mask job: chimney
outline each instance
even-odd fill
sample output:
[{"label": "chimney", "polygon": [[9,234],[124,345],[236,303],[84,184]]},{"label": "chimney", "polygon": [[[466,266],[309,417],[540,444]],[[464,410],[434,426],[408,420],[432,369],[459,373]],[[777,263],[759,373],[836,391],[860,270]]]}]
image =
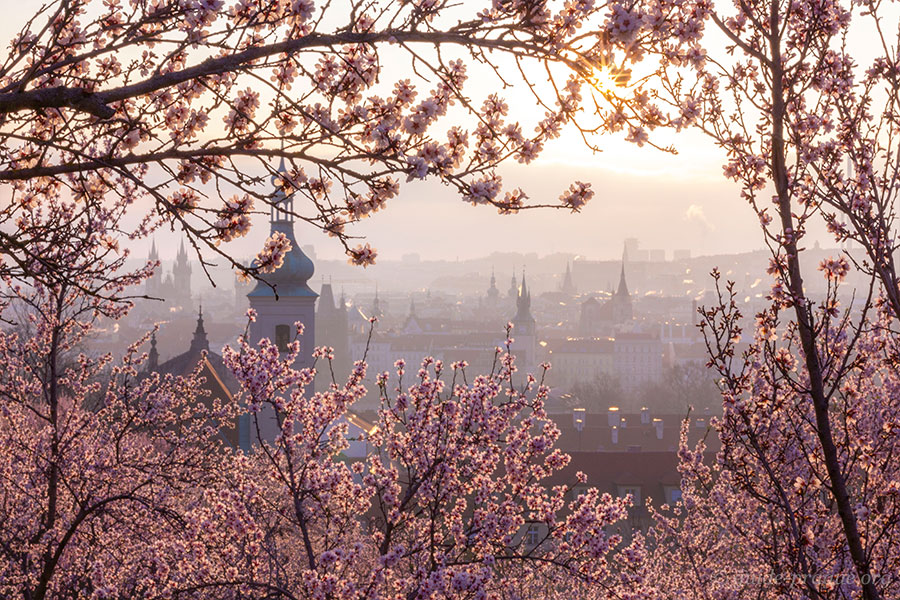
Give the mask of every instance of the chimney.
[{"label": "chimney", "polygon": [[658,418],[653,418],[653,424],[656,430],[656,436],[660,441],[663,437],[663,424],[664,426],[663,420]]},{"label": "chimney", "polygon": [[576,430],[580,432],[584,429],[586,418],[586,408],[573,408],[573,425]]},{"label": "chimney", "polygon": [[618,443],[618,427],[614,426],[613,425],[611,432],[611,440],[613,445],[617,445]]},{"label": "chimney", "polygon": [[641,425],[650,425],[650,413],[648,407],[645,406],[641,408]]},{"label": "chimney", "polygon": [[619,408],[615,406],[608,407],[608,427],[616,427],[619,423]]}]

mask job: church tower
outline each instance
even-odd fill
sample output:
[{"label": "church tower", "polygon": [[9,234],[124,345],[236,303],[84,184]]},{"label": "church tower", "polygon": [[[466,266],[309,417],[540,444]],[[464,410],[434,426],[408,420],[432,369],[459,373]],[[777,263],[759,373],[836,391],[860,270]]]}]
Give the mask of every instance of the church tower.
[{"label": "church tower", "polygon": [[[153,296],[159,296],[162,286],[163,279],[162,274],[162,266],[161,264],[155,268],[152,276],[145,281],[145,290],[148,295]],[[151,248],[148,257],[148,261],[159,261],[159,257],[154,238],[152,241]]]},{"label": "church tower", "polygon": [[617,323],[624,323],[633,320],[633,311],[632,302],[626,281],[625,266],[627,258],[627,251],[623,250],[623,254],[620,275],[620,279],[618,287],[612,299],[613,321]]},{"label": "church tower", "polygon": [[185,308],[190,305],[191,297],[191,268],[185,248],[184,242],[182,239],[177,255],[175,264],[173,268],[174,291],[176,295],[175,302]]},{"label": "church tower", "polygon": [[[293,198],[286,197],[280,189],[274,196],[270,213],[270,233],[280,232],[286,236],[291,245],[291,250],[285,255],[282,267],[267,275],[247,295],[251,307],[257,311],[257,319],[250,327],[250,340],[253,344],[263,337],[273,340],[282,352],[286,352],[288,343],[294,339],[295,330],[294,323],[300,320],[304,325],[304,333],[300,338],[301,350],[296,368],[304,368],[312,365],[312,353],[315,347],[315,305],[318,295],[310,288],[308,283],[314,272],[314,265],[301,249],[294,235]],[[279,167],[279,173],[286,172],[283,159]],[[276,179],[273,175],[273,185]]]},{"label": "church tower", "polygon": [[375,293],[372,310],[372,316],[380,319],[384,317],[384,311],[380,301],[377,282],[376,281]]},{"label": "church tower", "polygon": [[574,296],[577,291],[573,279],[570,266],[567,261],[566,270],[563,282],[561,286],[561,291],[565,294]]},{"label": "church tower", "polygon": [[516,299],[518,295],[519,289],[516,279],[515,275],[513,273],[511,280],[511,284],[509,289],[508,294],[511,299]]},{"label": "church tower", "polygon": [[495,273],[492,267],[492,272],[490,282],[490,286],[487,291],[487,301],[492,305],[496,305],[499,298],[500,292],[496,285],[496,280]]},{"label": "church tower", "polygon": [[[304,326],[304,334],[298,338],[300,345],[300,352],[294,365],[298,369],[311,367],[313,363],[312,354],[315,348],[315,306],[318,295],[310,288],[308,283],[314,272],[314,265],[308,256],[301,250],[294,233],[293,200],[278,189],[273,197],[270,212],[270,223],[271,233],[280,232],[286,236],[291,246],[284,258],[282,266],[272,273],[267,274],[247,295],[250,305],[257,313],[256,319],[250,326],[249,341],[254,344],[264,337],[272,340],[282,352],[286,352],[288,344],[294,340],[296,331],[294,323],[300,321]],[[263,433],[268,438],[270,433],[272,440],[277,434],[277,423],[271,414],[271,422]],[[286,172],[283,158],[279,167],[279,173]],[[274,186],[277,176],[273,176],[272,181]],[[264,419],[259,421],[262,428]]]},{"label": "church tower", "polygon": [[531,301],[530,293],[527,288],[524,272],[522,278],[522,284],[516,299],[517,311],[512,320],[513,325],[512,336],[514,340],[511,349],[516,358],[516,362],[520,369],[530,372],[534,371],[537,365],[536,354],[536,323],[530,311]]},{"label": "church tower", "polygon": [[191,353],[198,354],[203,351],[209,351],[209,343],[203,320],[202,304],[199,309],[198,318],[194,334],[189,351]]},{"label": "church tower", "polygon": [[332,284],[323,282],[318,300],[318,304],[316,313],[318,345],[332,347],[334,351],[333,369],[338,383],[342,384],[349,375],[351,362],[350,358],[349,329],[348,317],[345,298],[342,293],[338,306],[336,307]]}]

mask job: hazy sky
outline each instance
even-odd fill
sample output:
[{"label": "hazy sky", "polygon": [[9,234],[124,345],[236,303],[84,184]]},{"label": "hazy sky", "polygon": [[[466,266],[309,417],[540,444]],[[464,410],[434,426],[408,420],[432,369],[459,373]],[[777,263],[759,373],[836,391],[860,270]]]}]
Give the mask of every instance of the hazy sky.
[{"label": "hazy sky", "polygon": [[[643,248],[690,249],[696,254],[749,251],[763,246],[755,215],[721,174],[722,157],[718,149],[698,133],[669,134],[659,141],[676,145],[680,154],[671,155],[646,147],[641,149],[623,141],[621,134],[596,139],[605,152],[593,155],[576,135],[567,135],[547,147],[541,158],[530,166],[511,165],[503,170],[506,187],[522,187],[533,201],[552,202],[575,180],[591,182],[598,194],[580,215],[551,210],[527,211],[511,216],[500,216],[490,207],[472,207],[456,197],[450,189],[432,181],[404,186],[400,198],[392,201],[387,209],[355,227],[353,232],[367,237],[382,258],[393,259],[413,251],[425,258],[470,258],[496,251],[569,252],[597,259],[619,256],[624,238],[638,237]],[[0,26],[0,33],[7,40],[30,15],[33,5],[17,0],[0,0],[0,7],[8,17]],[[298,225],[298,238],[302,244],[314,244],[319,257],[341,258],[341,246],[320,232]],[[268,231],[267,219],[260,217],[251,235],[228,246],[237,256],[255,255]],[[156,237],[164,259],[174,257],[179,232],[160,232]],[[526,110],[534,101],[525,91],[507,90],[503,93],[515,110]],[[469,90],[477,101],[492,90],[475,76],[475,87]],[[864,56],[871,42],[857,32],[851,42]],[[132,248],[136,256],[145,256],[150,242]],[[827,237],[815,231],[812,238],[828,244]],[[381,78],[388,86],[396,78],[387,73]],[[399,77],[412,76],[398,69]]]}]

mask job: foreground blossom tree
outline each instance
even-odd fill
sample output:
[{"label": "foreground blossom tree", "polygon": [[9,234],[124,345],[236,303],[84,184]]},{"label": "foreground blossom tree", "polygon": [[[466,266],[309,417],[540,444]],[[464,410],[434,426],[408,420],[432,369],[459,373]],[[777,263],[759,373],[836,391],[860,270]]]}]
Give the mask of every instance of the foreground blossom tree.
[{"label": "foreground blossom tree", "polygon": [[[149,270],[124,271],[125,254],[112,245],[102,230],[93,230],[91,223],[80,223],[84,235],[57,246],[46,245],[30,248],[29,254],[42,257],[25,267],[39,271],[44,261],[68,268],[51,274],[55,283],[24,286],[7,276],[2,283],[0,350],[0,543],[0,596],[34,599],[84,597],[140,597],[145,585],[174,564],[172,548],[189,553],[190,539],[185,537],[206,487],[227,462],[221,432],[235,413],[236,407],[212,402],[203,395],[199,368],[187,378],[164,377],[143,370],[147,355],[139,351],[140,340],[120,359],[83,353],[97,320],[120,318],[128,308],[123,290],[147,277]],[[78,220],[67,203],[46,202],[41,218]]]},{"label": "foreground blossom tree", "polygon": [[[723,495],[723,487],[687,457],[687,489],[733,507],[743,498],[771,520],[769,526],[751,519],[756,529],[739,530],[741,520],[713,507],[699,520],[718,518],[720,526],[751,541],[748,550],[734,557],[759,559],[771,575],[791,574],[804,584],[794,591],[812,597],[893,597],[897,586],[887,566],[896,561],[882,544],[896,535],[893,500],[881,497],[895,482],[892,460],[891,430],[893,349],[900,304],[894,256],[897,234],[894,220],[897,177],[898,32],[892,4],[872,2],[741,2],[725,8],[706,1],[673,3],[654,1],[614,3],[609,13],[612,36],[628,46],[625,54],[647,66],[627,94],[610,89],[601,115],[605,122],[628,131],[629,140],[646,144],[656,127],[699,128],[727,153],[724,175],[737,182],[759,220],[773,257],[769,273],[774,279],[770,308],[757,316],[755,342],[743,366],[735,360],[734,337],[741,335],[732,296],[723,292],[721,305],[706,314],[713,361],[723,379],[726,419],[719,425],[723,444],[720,480],[741,490]],[[821,218],[838,241],[857,240],[866,255],[835,257],[820,266],[832,284],[825,298],[812,298],[806,293],[800,259],[809,223]],[[875,290],[859,291],[854,313],[846,312],[833,288],[849,271],[849,261],[874,277]],[[852,584],[831,588],[808,577],[852,567]],[[851,47],[850,36],[868,36],[869,47]],[[861,383],[870,375],[885,391]],[[731,557],[723,552],[716,568],[723,568]],[[876,316],[873,297],[883,299]],[[723,39],[723,52],[711,40]]]},{"label": "foreground blossom tree", "polygon": [[[129,206],[135,219],[146,217],[142,235],[165,223],[183,230],[200,257],[220,257],[253,276],[266,271],[271,260],[252,267],[235,262],[222,244],[247,233],[253,211],[266,212],[270,191],[259,185],[274,174],[278,156],[289,163],[278,179],[281,189],[294,196],[297,215],[341,240],[353,262],[366,265],[375,259],[369,246],[350,247],[348,225],[384,207],[398,192],[403,181],[433,177],[456,188],[464,200],[513,212],[529,204],[521,189],[505,192],[496,168],[503,160],[533,161],[545,143],[574,121],[593,65],[606,61],[602,34],[583,25],[599,11],[594,1],[459,3],[436,1],[314,3],[310,0],[153,1],[59,0],[41,6],[10,42],[0,70],[0,175],[10,194],[0,210],[0,221],[12,224],[50,198],[74,201],[79,216],[104,211],[110,202]],[[31,230],[2,230],[3,272],[40,277],[27,269],[30,243],[79,232],[62,230],[63,223],[45,223]],[[516,81],[540,107],[535,118],[520,122],[501,95],[467,83],[474,69],[486,85],[501,89]],[[589,185],[577,183],[563,193],[557,205],[577,211],[592,195]]]},{"label": "foreground blossom tree", "polygon": [[[258,450],[239,461],[227,488],[247,519],[218,547],[209,547],[208,554],[240,554],[253,545],[252,569],[234,571],[225,559],[220,568],[203,571],[191,589],[261,589],[291,597],[372,597],[445,598],[534,597],[565,589],[580,594],[621,594],[625,581],[612,566],[616,561],[630,567],[632,553],[612,560],[621,537],[606,531],[627,514],[628,502],[589,490],[573,499],[572,486],[585,481],[581,475],[570,485],[548,489],[542,481],[566,465],[569,457],[552,448],[558,432],[542,408],[548,391],[530,376],[517,388],[513,384],[514,360],[507,350],[498,349],[496,371],[466,382],[465,363],[454,364],[448,374],[441,363],[427,358],[409,382],[401,360],[394,378],[385,372],[377,377],[382,401],[376,428],[362,435],[371,453],[347,465],[340,455],[347,447],[347,412],[362,395],[366,364],[359,361],[346,384],[333,383],[326,392],[309,394],[313,370],[297,371],[292,366],[300,344],[284,356],[266,339],[256,348],[242,340],[240,350],[227,350],[225,358],[244,387],[243,399],[254,416],[268,406],[278,413],[282,431],[275,441],[257,437]],[[530,523],[544,525],[546,533],[537,544],[529,543],[523,533]],[[329,348],[318,352],[319,360],[328,360]],[[235,527],[223,519],[218,525],[233,531]]]},{"label": "foreground blossom tree", "polygon": [[[234,402],[217,402],[205,396],[201,364],[187,377],[161,376],[146,369],[140,339],[121,360],[82,352],[98,319],[120,319],[131,307],[126,291],[149,275],[153,266],[133,272],[124,269],[128,253],[105,232],[124,228],[126,210],[101,215],[105,220],[85,222],[71,203],[50,199],[30,216],[39,222],[76,222],[84,235],[29,248],[29,270],[46,274],[25,287],[8,275],[3,282],[0,395],[0,595],[33,599],[79,597],[305,598],[542,596],[564,589],[581,596],[597,588],[614,595],[630,584],[613,565],[635,572],[640,546],[616,559],[621,537],[613,532],[630,504],[589,489],[574,499],[571,487],[585,483],[580,474],[568,485],[549,489],[542,483],[569,460],[552,446],[558,434],[542,407],[548,391],[531,377],[520,380],[508,351],[499,350],[496,371],[467,382],[464,363],[453,366],[449,382],[441,364],[429,360],[409,383],[399,364],[395,390],[385,373],[379,379],[383,403],[376,429],[366,435],[372,453],[352,465],[345,460],[347,411],[363,393],[364,363],[359,363],[345,384],[334,383],[323,393],[311,393],[314,371],[293,369],[299,342],[285,356],[267,339],[226,353],[226,360],[245,389]],[[274,441],[258,436],[256,451],[246,455],[228,446],[222,435],[246,409],[253,419],[268,406],[280,417],[281,433]],[[547,532],[536,545],[523,535],[532,523]],[[322,349],[320,359],[330,359],[330,349]]]},{"label": "foreground blossom tree", "polygon": [[[582,595],[598,589],[613,595],[632,585],[613,566],[635,571],[640,546],[615,559],[621,536],[607,532],[626,516],[629,502],[589,490],[574,499],[571,486],[585,483],[580,474],[568,485],[548,489],[542,481],[566,465],[569,458],[552,447],[558,433],[542,409],[547,390],[530,377],[513,387],[514,358],[499,349],[497,370],[467,383],[463,364],[454,365],[449,383],[441,365],[429,359],[407,384],[403,364],[398,364],[396,390],[390,390],[387,372],[379,377],[383,403],[376,429],[365,434],[372,453],[357,462],[347,463],[347,411],[364,393],[365,362],[358,363],[348,381],[313,395],[309,390],[315,371],[292,369],[300,345],[295,341],[286,356],[267,340],[226,352],[226,360],[245,389],[236,402],[219,403],[204,397],[200,365],[188,377],[161,376],[146,370],[138,342],[120,362],[109,356],[92,358],[76,351],[99,315],[122,315],[122,301],[105,301],[89,280],[80,278],[81,287],[16,287],[11,283],[3,317],[20,327],[0,334],[0,353],[5,365],[0,383],[0,594],[31,599],[76,597],[213,598],[539,597],[564,589]],[[258,437],[256,450],[246,455],[227,446],[222,435],[243,409],[255,417],[266,406],[279,416],[282,431],[274,441]],[[523,533],[529,524],[542,524],[547,534],[535,545]],[[147,272],[120,276],[121,285],[138,282]]]},{"label": "foreground blossom tree", "polygon": [[[843,519],[836,507],[826,461],[822,455],[813,406],[806,393],[807,377],[797,356],[799,331],[793,326],[782,337],[774,334],[778,324],[770,319],[758,328],[749,349],[739,354],[734,344],[741,334],[741,316],[732,284],[720,288],[723,303],[705,315],[713,366],[720,376],[725,401],[723,418],[715,427],[723,445],[716,462],[705,456],[703,444],[691,448],[684,437],[681,445],[682,499],[676,506],[657,511],[647,544],[654,549],[646,569],[662,575],[657,585],[672,597],[706,598],[718,596],[738,598],[860,598],[870,584],[881,597],[896,597],[900,586],[896,565],[900,559],[895,540],[900,509],[900,467],[895,459],[899,444],[900,406],[897,402],[898,346],[892,327],[893,316],[886,302],[856,325],[849,324],[846,312],[832,319],[823,313],[817,341],[828,360],[825,380],[834,402],[830,415],[837,436],[836,447],[867,558],[868,577],[858,573],[847,545]],[[831,284],[828,298],[836,303],[838,275],[827,271]]]}]

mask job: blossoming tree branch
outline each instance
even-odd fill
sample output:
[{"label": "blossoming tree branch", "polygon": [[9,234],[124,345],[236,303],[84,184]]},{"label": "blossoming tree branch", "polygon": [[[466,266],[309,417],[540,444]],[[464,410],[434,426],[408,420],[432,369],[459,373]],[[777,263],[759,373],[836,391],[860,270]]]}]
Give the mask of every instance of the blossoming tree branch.
[{"label": "blossoming tree branch", "polygon": [[[892,3],[819,0],[740,2],[724,7],[702,0],[440,2],[173,1],[70,1],[41,5],[13,40],[0,72],[0,179],[6,182],[0,229],[3,286],[0,391],[0,595],[28,598],[864,598],[900,597],[900,401],[900,299],[895,259],[900,52]],[[428,358],[412,372],[403,361],[374,378],[381,397],[376,428],[365,434],[374,451],[350,466],[340,458],[347,444],[345,414],[364,393],[365,360],[313,393],[312,384],[333,358],[331,348],[317,349],[314,368],[296,369],[297,339],[283,353],[269,340],[240,339],[224,356],[242,390],[223,402],[204,397],[201,367],[180,377],[152,373],[140,338],[123,357],[92,357],[81,350],[98,319],[122,317],[133,289],[158,265],[126,269],[127,243],[165,225],[182,229],[203,261],[218,255],[253,276],[273,271],[287,250],[282,239],[270,237],[253,267],[233,261],[226,242],[247,233],[251,215],[271,200],[263,181],[273,174],[299,217],[341,240],[357,265],[373,261],[374,248],[352,245],[352,223],[382,208],[408,180],[433,177],[456,188],[463,200],[511,213],[528,206],[526,193],[501,181],[496,168],[506,160],[530,161],[565,127],[578,128],[591,145],[596,133],[623,131],[637,145],[654,145],[657,130],[697,128],[725,151],[724,175],[737,182],[771,254],[769,303],[747,328],[734,285],[713,271],[717,300],[698,315],[722,396],[723,416],[712,425],[723,449],[713,458],[683,430],[680,446],[681,501],[648,505],[655,524],[626,543],[619,534],[630,501],[600,495],[580,473],[567,485],[545,485],[569,460],[553,446],[560,432],[547,417],[542,374],[521,374],[506,342],[491,373],[467,374],[464,361],[449,365]],[[218,431],[263,411],[276,415],[279,433],[243,454],[226,447]],[[862,249],[822,260],[817,274],[802,269],[808,227],[817,221]],[[495,87],[527,93],[539,107],[531,123],[518,122],[499,90],[477,98],[470,77],[475,69],[491,75]],[[575,182],[553,206],[577,210],[592,196],[588,185]],[[875,42],[871,58],[856,58],[848,40],[862,32]],[[852,268],[869,275],[868,288],[847,293],[845,279]],[[536,523],[547,533],[535,544],[523,543],[522,529]],[[825,277],[824,297],[807,296],[804,280]],[[614,85],[597,85],[603,71]]]},{"label": "blossoming tree branch", "polygon": [[[264,212],[271,193],[259,184],[274,172],[280,158],[288,161],[278,185],[296,199],[297,216],[340,239],[354,263],[365,265],[375,260],[371,246],[351,246],[348,225],[380,209],[399,192],[402,181],[434,177],[457,189],[463,200],[513,212],[528,205],[526,193],[512,187],[505,191],[495,167],[507,158],[530,163],[563,126],[576,120],[584,81],[607,54],[600,34],[583,26],[598,10],[594,2],[569,2],[553,8],[544,3],[359,2],[314,4],[311,0],[134,2],[79,0],[43,5],[12,40],[0,71],[0,178],[12,192],[0,215],[5,223],[30,222],[17,233],[3,232],[3,269],[33,275],[40,257],[28,253],[28,245],[59,230],[35,214],[35,207],[51,198],[77,203],[72,218],[125,204],[147,215],[136,235],[145,235],[164,222],[185,231],[199,257],[219,256],[252,276],[275,264],[282,246],[270,244],[257,266],[238,264],[220,244],[247,234],[251,212]],[[523,124],[508,118],[508,101],[498,92],[470,94],[469,73],[474,64],[494,78],[486,88],[500,90],[515,82],[530,90],[540,117]],[[573,184],[556,205],[577,211],[593,194],[586,184]]]}]

